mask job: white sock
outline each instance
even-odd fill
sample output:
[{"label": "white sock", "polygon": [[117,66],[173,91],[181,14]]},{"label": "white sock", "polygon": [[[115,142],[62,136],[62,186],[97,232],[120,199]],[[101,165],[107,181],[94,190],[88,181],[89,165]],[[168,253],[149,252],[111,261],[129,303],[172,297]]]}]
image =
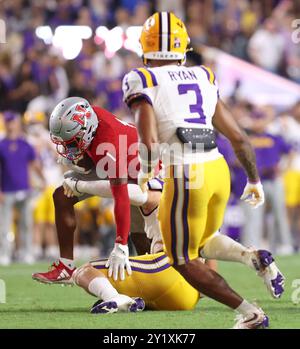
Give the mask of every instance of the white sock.
[{"label": "white sock", "polygon": [[129,304],[133,303],[133,299],[127,295],[119,294],[117,296],[109,300],[114,301],[117,303],[119,311],[128,311],[128,308]]},{"label": "white sock", "polygon": [[[91,181],[83,181],[79,180],[76,186],[79,192],[94,195],[100,196],[104,198],[112,198],[112,195],[109,181],[105,180]],[[132,205],[137,206],[141,206],[148,201],[148,193],[142,191],[139,185],[135,184],[128,184],[128,192],[130,201]]]},{"label": "white sock", "polygon": [[208,259],[213,259],[227,261],[239,262],[248,266],[254,269],[254,266],[252,262],[251,255],[252,251],[234,240],[227,236],[222,234],[217,233],[210,239],[209,239],[200,252],[202,257]]},{"label": "white sock", "polygon": [[119,295],[117,291],[112,285],[108,279],[104,277],[95,277],[90,283],[88,287],[89,292],[91,293],[100,299],[104,301],[108,301],[115,297]]},{"label": "white sock", "polygon": [[70,259],[63,258],[59,258],[60,261],[66,266],[70,269],[74,269],[75,267],[75,265],[74,260]]},{"label": "white sock", "polygon": [[239,313],[245,316],[246,315],[257,312],[257,307],[256,307],[247,301],[245,300],[243,300],[243,301],[235,310]]}]

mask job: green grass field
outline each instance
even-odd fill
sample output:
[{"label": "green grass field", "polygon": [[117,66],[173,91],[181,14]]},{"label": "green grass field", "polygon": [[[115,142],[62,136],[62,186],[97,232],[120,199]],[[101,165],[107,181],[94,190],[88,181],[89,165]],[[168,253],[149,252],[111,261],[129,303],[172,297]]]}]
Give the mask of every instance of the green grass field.
[{"label": "green grass field", "polygon": [[[7,289],[7,304],[0,304],[0,328],[91,328],[104,328],[108,329],[121,328],[141,328],[150,329],[167,328],[171,329],[176,328],[186,329],[191,328],[229,328],[233,325],[234,313],[226,307],[206,298],[202,299],[194,311],[169,312],[165,311],[146,311],[142,313],[134,314],[90,315],[89,310],[95,299],[76,287],[63,287],[56,285],[43,285],[31,280],[31,272],[45,270],[46,264],[37,264],[33,266],[26,266],[18,264],[8,267],[0,267],[0,278],[5,281]],[[266,291],[261,279],[257,278],[254,272],[248,270],[245,266],[232,263],[219,263],[219,271],[236,290],[249,300],[258,302],[264,309],[269,316],[271,328],[300,328],[300,302],[297,306],[292,303],[291,297],[293,290],[292,285],[293,279],[300,279],[300,255],[295,256],[278,258],[278,263],[286,278],[286,291],[281,300],[273,300]]]}]

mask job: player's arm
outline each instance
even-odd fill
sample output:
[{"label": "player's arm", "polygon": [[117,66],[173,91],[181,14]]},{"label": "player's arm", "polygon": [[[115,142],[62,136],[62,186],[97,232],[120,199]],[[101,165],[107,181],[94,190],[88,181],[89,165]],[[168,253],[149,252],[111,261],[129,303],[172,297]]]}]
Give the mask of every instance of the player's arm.
[{"label": "player's arm", "polygon": [[158,163],[158,157],[157,130],[155,114],[152,105],[152,95],[151,88],[146,87],[140,73],[136,71],[132,71],[126,75],[123,80],[123,100],[131,110],[135,120],[139,135],[139,157],[141,168],[138,177],[138,182],[144,192],[146,189],[146,183],[152,176],[153,170]]},{"label": "player's arm", "polygon": [[236,155],[246,172],[248,177],[248,181],[241,199],[245,200],[255,207],[257,207],[264,203],[264,194],[257,170],[255,153],[248,137],[244,131],[239,126],[229,110],[223,102],[220,99],[217,104],[215,113],[213,119],[213,124],[216,129],[229,139]]},{"label": "player's arm", "polygon": [[116,243],[119,243],[125,245],[127,244],[129,234],[130,226],[130,204],[127,185],[127,179],[123,178],[124,179],[110,179],[110,185],[112,194],[114,201],[114,210],[116,225]]},{"label": "player's arm", "polygon": [[141,165],[141,169],[139,175],[138,181],[140,186],[145,190],[146,183],[153,175],[154,168],[158,165],[159,159],[159,149],[157,127],[155,114],[152,106],[147,100],[139,98],[131,104],[130,108],[132,113],[134,116],[139,135],[139,154]]},{"label": "player's arm", "polygon": [[131,274],[131,269],[129,261],[129,252],[127,243],[130,229],[130,202],[128,192],[127,183],[127,179],[123,178],[118,178],[114,179],[110,179],[110,186],[113,198],[114,198],[114,211],[116,226],[116,239],[114,247],[105,266],[109,268],[108,274],[110,278],[112,275],[114,280],[117,280],[120,274],[121,281],[125,279],[125,269],[130,276]]}]

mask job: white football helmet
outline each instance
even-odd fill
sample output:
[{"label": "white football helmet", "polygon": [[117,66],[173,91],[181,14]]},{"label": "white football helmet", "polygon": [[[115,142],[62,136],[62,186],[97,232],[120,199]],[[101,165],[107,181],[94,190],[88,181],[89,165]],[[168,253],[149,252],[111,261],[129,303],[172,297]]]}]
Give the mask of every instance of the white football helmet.
[{"label": "white football helmet", "polygon": [[57,152],[64,157],[68,158],[70,160],[75,160],[80,158],[90,145],[95,135],[98,125],[98,118],[88,101],[80,97],[69,97],[60,102],[54,109],[50,117],[49,124],[51,141],[57,145]]}]

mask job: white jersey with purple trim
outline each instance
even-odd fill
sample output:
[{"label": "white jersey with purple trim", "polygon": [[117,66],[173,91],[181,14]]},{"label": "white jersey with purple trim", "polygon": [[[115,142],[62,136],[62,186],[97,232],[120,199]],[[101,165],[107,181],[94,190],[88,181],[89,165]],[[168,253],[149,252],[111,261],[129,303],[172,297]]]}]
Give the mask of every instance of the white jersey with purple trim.
[{"label": "white jersey with purple trim", "polygon": [[[153,107],[157,119],[158,135],[161,146],[162,158],[164,165],[173,164],[183,164],[196,163],[214,160],[222,156],[218,151],[218,149],[214,149],[208,152],[193,152],[189,147],[185,146],[183,151],[183,146],[176,134],[177,127],[196,128],[204,128],[213,129],[212,120],[214,115],[219,93],[217,83],[214,75],[210,68],[203,66],[197,66],[189,67],[173,65],[166,65],[166,66],[151,68],[142,68],[134,69],[125,76],[123,82],[123,88],[124,100],[129,107],[133,101],[140,97],[145,98]],[[170,146],[172,146],[172,152],[170,152]]]}]

